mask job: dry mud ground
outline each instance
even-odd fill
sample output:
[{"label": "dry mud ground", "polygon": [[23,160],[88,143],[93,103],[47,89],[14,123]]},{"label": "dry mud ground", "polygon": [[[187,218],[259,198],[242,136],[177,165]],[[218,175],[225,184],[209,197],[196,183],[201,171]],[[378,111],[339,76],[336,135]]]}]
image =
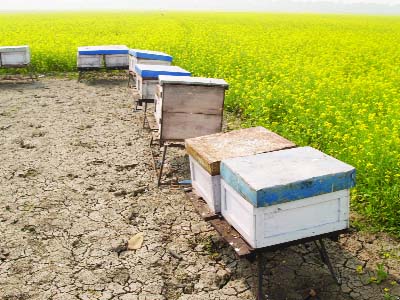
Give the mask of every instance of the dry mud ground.
[{"label": "dry mud ground", "polygon": [[[142,300],[181,299],[255,299],[256,265],[244,259],[237,259],[232,249],[221,241],[215,231],[198,216],[182,191],[169,188],[157,189],[148,146],[149,133],[141,128],[142,114],[132,112],[132,98],[124,80],[103,80],[78,82],[71,80],[44,79],[34,83],[0,83],[0,299],[101,299]],[[356,299],[396,299],[400,292],[397,282],[400,277],[399,242],[381,235],[352,232],[341,237],[339,243],[327,242],[331,259],[343,278],[343,286],[337,286],[322,263],[313,244],[293,247],[269,254],[264,280],[268,299],[278,300],[317,299],[329,300]],[[144,245],[137,251],[123,251],[125,242],[138,232],[144,232]],[[382,263],[389,277],[379,284],[368,282],[376,275],[377,263]],[[187,169],[183,152],[175,152],[179,162]],[[315,289],[317,296],[309,296],[310,289]]]}]

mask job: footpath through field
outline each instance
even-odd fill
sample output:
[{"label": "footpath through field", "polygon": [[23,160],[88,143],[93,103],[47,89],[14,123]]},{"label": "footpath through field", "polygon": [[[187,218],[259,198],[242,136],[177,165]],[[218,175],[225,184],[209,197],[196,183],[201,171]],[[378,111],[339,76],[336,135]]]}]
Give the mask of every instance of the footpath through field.
[{"label": "footpath through field", "polygon": [[[115,80],[76,83],[72,80],[47,79],[39,82],[15,84],[0,82],[0,299],[51,299],[55,300],[84,299],[156,300],[167,299],[255,299],[256,266],[245,260],[238,260],[231,248],[222,242],[215,231],[197,215],[181,190],[157,189],[148,144],[150,136],[142,127],[142,114],[131,111],[133,103],[125,81]],[[322,299],[326,300],[363,299],[384,299],[384,294],[400,295],[400,286],[394,282],[400,278],[399,244],[381,235],[353,233],[342,237],[338,244],[328,242],[328,250],[345,283],[338,287],[321,261],[313,244],[295,247],[269,254],[265,280],[269,299]],[[126,242],[138,232],[144,233],[144,243],[138,250],[124,251]],[[188,168],[183,152],[177,152],[174,162]],[[384,263],[385,271],[380,276],[376,274],[377,263]],[[311,289],[316,291],[317,297],[308,296]],[[389,279],[383,278],[386,271],[390,273]],[[370,282],[376,280],[384,279],[381,284]]]}]

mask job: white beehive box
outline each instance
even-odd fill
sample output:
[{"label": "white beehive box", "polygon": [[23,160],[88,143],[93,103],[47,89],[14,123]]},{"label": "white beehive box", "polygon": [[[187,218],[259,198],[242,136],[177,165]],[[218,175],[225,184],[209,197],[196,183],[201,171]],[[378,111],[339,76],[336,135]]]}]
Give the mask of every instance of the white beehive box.
[{"label": "white beehive box", "polygon": [[221,191],[220,174],[220,164],[222,160],[230,158],[239,157],[281,150],[295,147],[295,144],[276,134],[262,127],[256,127],[252,128],[242,129],[224,133],[220,133],[193,138],[185,140],[185,145],[190,161],[190,165],[192,185],[196,191],[206,202],[213,212],[218,213],[221,211],[221,201],[220,195]]},{"label": "white beehive box", "polygon": [[109,45],[107,46],[88,46],[78,47],[77,62],[78,68],[102,68],[105,59],[105,67],[128,67],[128,54],[129,50],[127,46],[121,45]]},{"label": "white beehive box", "polygon": [[161,140],[180,141],[190,138],[221,132],[222,126],[224,100],[225,96],[225,91],[229,86],[224,80],[219,79],[196,77],[168,76],[159,76],[160,88],[160,94],[157,98],[156,109],[155,114],[156,120],[159,124]]},{"label": "white beehive box", "polygon": [[29,64],[30,62],[30,51],[29,46],[7,46],[3,47],[0,47],[0,65],[4,67],[11,66],[25,66]]},{"label": "white beehive box", "polygon": [[156,88],[159,82],[157,78],[161,75],[182,76],[184,77],[191,76],[191,73],[177,66],[160,65],[156,65],[136,64],[135,68],[136,78],[136,86],[138,90],[141,99],[155,99]]},{"label": "white beehive box", "polygon": [[129,71],[134,72],[135,72],[135,65],[137,64],[160,65],[171,65],[172,61],[172,56],[162,52],[146,50],[134,49],[130,49],[129,52]]},{"label": "white beehive box", "polygon": [[253,248],[260,248],[345,229],[349,227],[349,189],[355,185],[355,168],[310,147],[302,147],[285,150],[225,160],[221,162],[221,211],[223,216],[245,239]]}]

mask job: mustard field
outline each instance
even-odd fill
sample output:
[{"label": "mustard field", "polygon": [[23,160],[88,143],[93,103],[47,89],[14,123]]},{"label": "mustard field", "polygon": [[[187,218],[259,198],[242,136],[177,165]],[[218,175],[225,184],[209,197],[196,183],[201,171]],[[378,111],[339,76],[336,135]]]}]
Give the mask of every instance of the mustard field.
[{"label": "mustard field", "polygon": [[375,230],[383,230],[400,235],[400,17],[347,16],[231,13],[131,13],[0,14],[0,45],[26,44],[31,46],[33,67],[40,73],[74,71],[76,66],[76,50],[79,45],[124,44],[132,48],[159,50],[172,55],[176,64],[192,72],[194,76],[223,77],[230,85],[226,101],[226,109],[241,118],[243,126],[262,125],[301,145],[310,145],[352,165],[357,168],[357,186],[352,192],[352,209],[357,213],[353,223]]}]

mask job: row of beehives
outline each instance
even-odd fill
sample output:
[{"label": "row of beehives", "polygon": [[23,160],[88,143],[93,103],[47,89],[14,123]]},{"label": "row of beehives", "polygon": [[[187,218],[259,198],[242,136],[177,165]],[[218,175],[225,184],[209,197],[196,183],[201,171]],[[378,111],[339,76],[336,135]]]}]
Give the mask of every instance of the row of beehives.
[{"label": "row of beehives", "polygon": [[8,67],[27,66],[30,62],[30,51],[29,46],[2,46],[4,47],[0,47],[0,67]]},{"label": "row of beehives", "polygon": [[145,50],[131,49],[129,52],[129,72],[136,78],[136,87],[139,93],[139,99],[154,100],[154,115],[159,131],[161,141],[183,141],[188,138],[220,132],[222,128],[223,111],[225,94],[228,84],[222,79],[199,77],[192,77],[190,72],[179,67],[171,65],[173,58],[168,54],[161,52]]},{"label": "row of beehives", "polygon": [[195,190],[206,202],[211,210],[222,215],[242,236],[253,248],[260,248],[311,237],[346,229],[349,225],[349,204],[350,188],[355,185],[355,168],[310,147],[296,147],[293,143],[262,127],[251,128],[187,139],[185,143],[190,162],[192,185]]},{"label": "row of beehives", "polygon": [[[137,87],[142,98],[155,98],[155,115],[159,128],[161,140],[184,140],[189,155],[192,185],[196,192],[203,198],[214,213],[220,213],[243,237],[253,248],[260,248],[274,245],[345,229],[349,226],[349,190],[355,183],[355,172],[354,168],[310,147],[296,148],[293,143],[261,127],[239,130],[221,134],[224,93],[228,86],[226,82],[220,79],[190,77],[190,73],[162,75],[166,68],[147,64],[136,64],[133,69],[136,74]],[[141,50],[136,50],[133,56],[137,57]],[[176,72],[188,72],[181,69]],[[147,62],[143,58],[140,63]]]}]

